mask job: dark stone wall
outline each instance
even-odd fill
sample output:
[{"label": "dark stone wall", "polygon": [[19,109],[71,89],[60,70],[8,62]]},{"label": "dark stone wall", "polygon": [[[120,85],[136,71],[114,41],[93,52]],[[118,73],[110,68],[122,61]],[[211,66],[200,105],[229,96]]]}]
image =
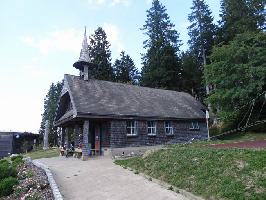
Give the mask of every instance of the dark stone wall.
[{"label": "dark stone wall", "polygon": [[169,144],[176,143],[183,143],[188,141],[192,139],[199,140],[205,139],[208,137],[207,133],[207,129],[205,120],[192,120],[195,122],[197,121],[199,125],[199,130],[189,130],[192,121],[172,121],[173,129],[173,135],[167,135],[165,132],[164,121],[156,121],[156,135],[152,136],[148,135],[147,130],[147,121],[137,121],[137,136],[127,136],[126,129],[126,121],[122,120],[113,120],[110,124],[110,130],[111,134],[110,141],[110,146],[115,148],[120,147],[144,146],[153,145]]}]

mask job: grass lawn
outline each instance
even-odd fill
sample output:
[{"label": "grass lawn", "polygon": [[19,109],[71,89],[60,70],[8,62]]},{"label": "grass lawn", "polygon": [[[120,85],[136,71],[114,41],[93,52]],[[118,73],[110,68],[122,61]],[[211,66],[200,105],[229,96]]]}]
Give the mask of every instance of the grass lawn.
[{"label": "grass lawn", "polygon": [[125,167],[129,167],[139,172],[145,173],[153,177],[164,181],[172,185],[208,199],[233,199],[237,200],[246,199],[266,199],[266,150],[236,149],[217,149],[208,147],[205,142],[186,145],[172,145],[165,149],[160,150],[151,154],[146,157],[136,157],[124,160],[116,160],[115,163]]},{"label": "grass lawn", "polygon": [[56,148],[51,148],[53,149],[43,150],[33,151],[26,154],[23,154],[24,157],[32,157],[30,158],[35,159],[46,158],[55,157],[59,156],[59,150]]}]

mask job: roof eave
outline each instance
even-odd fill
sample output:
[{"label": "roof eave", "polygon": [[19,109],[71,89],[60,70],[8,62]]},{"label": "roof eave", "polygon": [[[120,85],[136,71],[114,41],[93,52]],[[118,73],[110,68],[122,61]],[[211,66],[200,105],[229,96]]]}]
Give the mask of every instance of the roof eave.
[{"label": "roof eave", "polygon": [[126,115],[108,114],[104,114],[102,115],[94,113],[86,113],[78,112],[76,116],[74,117],[79,118],[91,118],[112,119],[140,119],[147,120],[145,119],[154,120],[172,120],[192,120],[201,119],[205,119],[205,117],[198,117],[182,118],[178,117],[164,116],[149,116],[131,115]]}]

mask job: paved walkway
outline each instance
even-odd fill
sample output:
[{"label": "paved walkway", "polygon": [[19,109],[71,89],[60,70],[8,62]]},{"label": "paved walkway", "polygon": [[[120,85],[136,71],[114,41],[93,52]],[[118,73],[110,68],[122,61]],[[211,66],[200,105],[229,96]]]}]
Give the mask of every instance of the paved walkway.
[{"label": "paved walkway", "polygon": [[53,173],[55,180],[64,199],[70,200],[188,200],[185,197],[172,191],[163,188],[157,184],[147,180],[141,176],[137,175],[132,172],[114,164],[110,158],[102,157],[91,159],[87,161],[82,161],[75,158],[56,157],[54,158],[50,158],[40,159],[39,161],[47,165]]}]

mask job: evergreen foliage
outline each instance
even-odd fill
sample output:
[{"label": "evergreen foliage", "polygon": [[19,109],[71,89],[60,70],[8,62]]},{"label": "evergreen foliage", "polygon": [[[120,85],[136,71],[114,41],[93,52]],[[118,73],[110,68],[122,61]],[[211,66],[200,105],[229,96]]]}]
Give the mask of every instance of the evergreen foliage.
[{"label": "evergreen foliage", "polygon": [[220,22],[219,38],[219,42],[222,42],[226,44],[234,38],[238,34],[246,32],[250,32],[257,31],[261,29],[265,29],[265,12],[266,0],[221,0],[221,12],[220,16],[221,18]]},{"label": "evergreen foliage", "polygon": [[63,82],[59,82],[55,84],[53,83],[52,83],[46,96],[44,100],[44,111],[42,115],[42,119],[39,132],[42,135],[44,135],[45,129],[45,124],[47,119],[49,122],[49,130],[48,141],[50,145],[54,145],[54,146],[58,144],[58,131],[56,127],[54,127],[54,122],[57,106],[57,104],[59,100],[61,92],[63,86]]},{"label": "evergreen foliage", "polygon": [[[192,91],[192,95],[197,96],[201,101],[206,95],[205,84],[202,80],[204,66],[209,63],[208,56],[210,55],[212,47],[214,44],[214,40],[216,32],[216,27],[213,23],[213,19],[212,14],[208,6],[204,0],[193,0],[193,4],[191,8],[192,12],[189,14],[188,19],[191,23],[188,29],[188,34],[190,38],[188,42],[189,46],[189,52],[183,55],[183,59],[185,59],[183,62],[183,67],[184,71],[185,87],[190,86]],[[192,66],[188,66],[189,63]]]},{"label": "evergreen foliage", "polygon": [[115,71],[115,79],[117,82],[126,83],[136,84],[138,83],[139,73],[136,67],[135,66],[134,62],[130,56],[123,51],[122,51],[120,55],[120,58],[116,60],[113,67]]},{"label": "evergreen foliage", "polygon": [[236,121],[241,118],[241,113],[239,109],[261,93],[266,90],[266,37],[265,33],[256,33],[246,33],[238,35],[228,45],[224,45],[220,47],[215,47],[210,57],[211,61],[211,64],[207,65],[205,71],[205,78],[208,84],[214,85],[214,89],[211,93],[207,100],[219,111],[218,114],[224,122],[232,121]]},{"label": "evergreen foliage", "polygon": [[89,45],[90,59],[91,57],[93,63],[97,66],[92,69],[90,69],[90,76],[94,77],[96,79],[103,80],[107,80],[109,81],[114,80],[114,71],[112,67],[111,60],[111,55],[110,44],[107,40],[107,36],[103,28],[99,27],[95,30],[95,32],[89,38],[90,42]]},{"label": "evergreen foliage", "polygon": [[193,0],[193,6],[191,7],[192,11],[188,18],[191,24],[188,28],[188,33],[190,37],[188,43],[190,47],[190,51],[194,54],[194,56],[198,58],[198,62],[200,66],[197,66],[201,69],[203,69],[204,62],[207,58],[211,51],[211,49],[214,44],[215,29],[216,29],[215,25],[213,23],[213,19],[212,14],[208,6],[205,2],[204,0]]},{"label": "evergreen foliage", "polygon": [[12,176],[9,177],[4,179],[0,181],[0,197],[8,196],[8,195],[12,194],[13,190],[13,187],[18,184],[18,180],[14,177],[10,177]]},{"label": "evergreen foliage", "polygon": [[143,54],[142,60],[143,64],[140,84],[144,86],[169,89],[176,90],[180,90],[182,85],[181,74],[181,64],[178,55],[180,44],[179,36],[178,32],[174,28],[174,24],[170,22],[169,16],[166,12],[166,8],[157,0],[153,0],[151,8],[147,12],[147,19],[142,29],[144,33],[148,38],[143,44],[145,49],[147,49],[147,53]]},{"label": "evergreen foliage", "polygon": [[183,77],[183,87],[182,85],[183,90],[191,94],[195,97],[201,101],[203,100],[203,95],[204,97],[205,92],[204,88],[201,87],[202,83],[202,70],[200,70],[198,62],[198,57],[190,51],[186,51],[188,52],[182,52],[181,60],[182,64],[182,68],[183,72],[182,71]]},{"label": "evergreen foliage", "polygon": [[247,0],[247,3],[250,10],[252,14],[253,19],[256,23],[259,30],[266,30],[266,10],[265,12],[266,4],[266,0]]}]

